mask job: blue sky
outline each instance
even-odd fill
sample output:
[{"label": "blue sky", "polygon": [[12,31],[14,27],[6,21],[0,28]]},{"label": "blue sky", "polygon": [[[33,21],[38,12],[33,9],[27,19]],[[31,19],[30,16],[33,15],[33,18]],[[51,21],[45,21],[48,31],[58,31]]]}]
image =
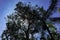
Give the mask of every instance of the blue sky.
[{"label": "blue sky", "polygon": [[[7,17],[5,16],[14,12],[14,9],[17,2],[18,4],[18,1],[22,1],[27,3],[30,2],[31,2],[32,5],[36,5],[36,4],[40,6],[40,7],[43,6],[44,6],[44,9],[47,10],[49,5],[49,1],[51,0],[0,0],[0,36],[1,34],[6,27],[5,25],[6,21],[4,18],[5,17]],[[53,15],[53,16],[57,16],[55,15],[57,14]],[[59,15],[58,13],[57,17]]]}]

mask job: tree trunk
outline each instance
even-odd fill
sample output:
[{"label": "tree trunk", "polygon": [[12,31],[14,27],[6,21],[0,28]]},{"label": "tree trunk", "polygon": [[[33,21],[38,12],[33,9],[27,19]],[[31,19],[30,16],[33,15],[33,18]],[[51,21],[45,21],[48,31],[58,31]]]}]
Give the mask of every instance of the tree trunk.
[{"label": "tree trunk", "polygon": [[41,22],[42,20],[43,25],[42,25],[44,30],[47,30],[50,36],[51,36],[51,40],[55,40],[54,39],[51,33],[50,32],[50,31],[46,24],[44,20],[42,18]]},{"label": "tree trunk", "polygon": [[29,40],[29,33],[27,29],[26,34],[26,40]]},{"label": "tree trunk", "polygon": [[26,40],[29,40],[29,28],[30,24],[29,23],[28,30],[24,33],[26,33]]}]

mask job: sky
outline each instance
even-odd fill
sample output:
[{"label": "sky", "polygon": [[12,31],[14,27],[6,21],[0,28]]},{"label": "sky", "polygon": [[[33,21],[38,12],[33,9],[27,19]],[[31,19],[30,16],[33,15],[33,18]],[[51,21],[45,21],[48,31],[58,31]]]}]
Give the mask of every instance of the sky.
[{"label": "sky", "polygon": [[[0,37],[4,29],[5,31],[6,28],[6,20],[3,18],[10,14],[14,12],[14,7],[15,9],[16,5],[19,1],[26,2],[26,3],[31,2],[32,5],[36,5],[36,4],[40,6],[40,7],[44,6],[44,9],[47,10],[49,5],[49,1],[51,0],[0,0]],[[55,16],[55,17],[59,15],[60,15],[60,14],[54,14],[53,17]]]}]

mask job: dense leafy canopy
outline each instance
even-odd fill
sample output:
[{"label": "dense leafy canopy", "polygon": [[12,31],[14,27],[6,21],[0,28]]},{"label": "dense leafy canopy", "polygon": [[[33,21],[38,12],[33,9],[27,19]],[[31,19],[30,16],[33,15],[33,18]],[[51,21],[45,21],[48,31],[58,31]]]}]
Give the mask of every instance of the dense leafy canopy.
[{"label": "dense leafy canopy", "polygon": [[[52,1],[51,5],[48,10],[49,11],[45,11],[43,7],[38,7],[38,5],[34,6],[32,6],[29,4],[25,4],[21,2],[19,2],[16,4],[16,8],[14,10],[16,11],[12,14],[7,16],[7,21],[6,26],[7,26],[5,31],[4,29],[4,32],[2,34],[2,40],[7,40],[5,39],[10,40],[34,40],[37,38],[34,38],[34,34],[36,33],[40,33],[42,35],[40,35],[42,40],[43,39],[46,40],[44,39],[48,40],[48,39],[53,40],[54,37],[55,39],[57,35],[56,30],[56,29],[52,24],[50,20],[47,20],[49,16],[47,15],[51,15],[50,14],[53,9],[55,5],[56,1]],[[47,33],[48,31],[49,34],[45,34],[45,31]],[[45,35],[48,37],[43,36]],[[29,3],[30,3],[30,2],[29,1]],[[52,3],[53,3],[53,4],[52,5]],[[47,19],[46,20],[46,18],[47,18]],[[48,23],[48,21],[49,21],[49,22]],[[50,32],[51,32],[52,33],[50,33]],[[30,38],[30,36],[31,36],[31,37]],[[52,38],[53,39],[51,39],[51,38]]]}]

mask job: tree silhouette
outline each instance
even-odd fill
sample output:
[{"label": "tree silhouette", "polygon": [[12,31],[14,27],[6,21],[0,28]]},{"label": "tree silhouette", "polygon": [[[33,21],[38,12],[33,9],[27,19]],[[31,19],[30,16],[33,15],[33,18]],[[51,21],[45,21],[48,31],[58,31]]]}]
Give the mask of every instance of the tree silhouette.
[{"label": "tree silhouette", "polygon": [[[54,9],[56,5],[57,1],[58,0],[51,0],[51,3],[47,11],[45,11],[43,7],[39,8],[41,7],[38,7],[38,5],[34,6],[31,6],[29,1],[29,4],[25,4],[21,2],[18,2],[16,5],[15,12],[12,14],[6,17],[9,19],[7,19],[7,23],[6,24],[7,28],[2,34],[2,40],[10,40],[8,39],[13,40],[34,40],[33,34],[39,32],[41,32],[41,38],[39,39],[43,40],[41,39],[45,40],[47,39],[43,36],[45,35],[44,32],[45,31],[47,30],[51,38],[49,39],[54,40],[53,33],[53,32],[48,29],[52,26],[52,28],[54,28],[51,24],[47,24],[46,22],[49,17],[52,13],[52,12]],[[32,37],[30,39],[29,37],[31,36],[29,36],[31,33]],[[34,9],[34,7],[35,7],[35,8]],[[47,27],[47,25],[48,25],[48,26]],[[52,33],[51,34],[51,32],[52,32]],[[4,36],[5,36],[5,37],[4,38]]]}]

